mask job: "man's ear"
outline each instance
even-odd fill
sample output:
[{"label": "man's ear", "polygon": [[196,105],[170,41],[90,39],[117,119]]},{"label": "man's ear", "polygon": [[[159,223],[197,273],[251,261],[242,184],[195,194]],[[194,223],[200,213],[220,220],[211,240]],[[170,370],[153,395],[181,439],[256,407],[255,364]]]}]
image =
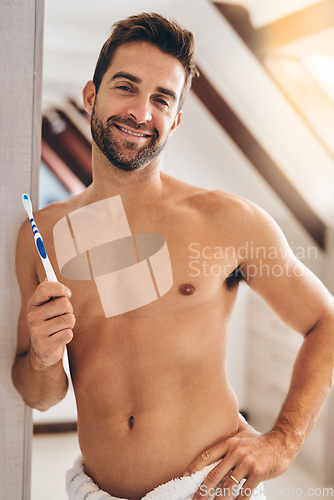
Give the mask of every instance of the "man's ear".
[{"label": "man's ear", "polygon": [[95,85],[92,80],[88,81],[83,90],[83,101],[84,107],[87,112],[87,113],[92,114],[93,109],[96,95],[96,90]]},{"label": "man's ear", "polygon": [[168,137],[171,137],[175,131],[179,126],[181,124],[182,118],[182,111],[179,111],[173,123],[169,133]]}]

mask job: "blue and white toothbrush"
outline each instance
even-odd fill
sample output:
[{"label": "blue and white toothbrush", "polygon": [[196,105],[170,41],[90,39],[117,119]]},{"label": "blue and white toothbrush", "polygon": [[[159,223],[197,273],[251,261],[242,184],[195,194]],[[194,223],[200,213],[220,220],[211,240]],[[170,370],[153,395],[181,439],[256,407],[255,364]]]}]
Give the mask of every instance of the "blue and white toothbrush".
[{"label": "blue and white toothbrush", "polygon": [[35,244],[41,259],[43,265],[45,270],[48,281],[58,282],[58,281],[47,254],[43,240],[33,217],[33,213],[31,200],[27,194],[22,194],[22,202],[25,209],[28,215],[32,229],[34,237]]}]

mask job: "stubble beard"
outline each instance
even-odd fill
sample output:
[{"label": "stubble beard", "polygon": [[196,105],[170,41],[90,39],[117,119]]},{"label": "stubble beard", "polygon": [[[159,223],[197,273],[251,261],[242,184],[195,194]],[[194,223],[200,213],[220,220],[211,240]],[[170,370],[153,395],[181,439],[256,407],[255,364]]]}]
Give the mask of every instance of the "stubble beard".
[{"label": "stubble beard", "polygon": [[148,143],[142,147],[138,147],[138,144],[127,140],[125,145],[123,140],[115,137],[116,133],[114,122],[119,126],[129,127],[141,133],[148,133],[147,128],[138,125],[135,121],[130,118],[123,118],[119,116],[113,116],[109,118],[105,126],[98,116],[94,105],[91,120],[91,130],[92,138],[107,160],[120,170],[127,171],[133,171],[138,169],[147,165],[162,152],[167,142],[167,138],[161,143],[159,143],[159,135],[156,129],[149,132],[152,136]]}]

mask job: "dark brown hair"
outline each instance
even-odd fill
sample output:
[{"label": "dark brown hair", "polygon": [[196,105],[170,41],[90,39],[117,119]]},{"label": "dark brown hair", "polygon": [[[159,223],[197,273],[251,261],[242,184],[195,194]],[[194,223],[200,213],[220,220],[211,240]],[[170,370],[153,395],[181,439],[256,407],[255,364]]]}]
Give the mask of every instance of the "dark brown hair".
[{"label": "dark brown hair", "polygon": [[103,76],[111,64],[113,56],[118,47],[128,42],[139,41],[145,41],[158,47],[162,52],[176,57],[183,66],[185,71],[185,83],[180,98],[179,109],[181,108],[185,97],[191,85],[192,78],[199,74],[195,61],[194,50],[194,38],[192,33],[182,27],[173,20],[169,20],[161,15],[154,13],[143,13],[139,15],[134,15],[119,21],[113,25],[113,30],[110,36],[103,46],[100,53],[96,66],[93,78],[97,94]]}]

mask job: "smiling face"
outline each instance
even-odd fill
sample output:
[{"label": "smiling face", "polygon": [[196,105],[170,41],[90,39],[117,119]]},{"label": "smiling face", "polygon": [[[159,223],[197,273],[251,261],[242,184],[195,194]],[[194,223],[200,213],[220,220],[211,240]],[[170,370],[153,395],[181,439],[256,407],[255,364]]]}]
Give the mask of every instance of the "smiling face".
[{"label": "smiling face", "polygon": [[97,96],[93,82],[88,82],[84,90],[84,100],[86,110],[92,113],[91,128],[93,140],[106,158],[115,166],[123,170],[130,171],[145,167],[160,155],[168,139],[179,125],[181,120],[181,114],[178,110],[179,99],[183,88],[185,77],[183,66],[175,57],[163,53],[156,47],[146,42],[130,42],[119,47],[116,52],[109,68],[103,77]]}]

